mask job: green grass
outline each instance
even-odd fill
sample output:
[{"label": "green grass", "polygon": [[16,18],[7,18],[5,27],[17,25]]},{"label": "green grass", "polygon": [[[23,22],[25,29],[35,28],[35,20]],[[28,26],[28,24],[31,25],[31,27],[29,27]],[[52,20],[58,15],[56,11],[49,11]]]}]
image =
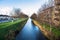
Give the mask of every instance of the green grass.
[{"label": "green grass", "polygon": [[13,31],[17,30],[21,30],[26,22],[27,20],[27,18],[22,18],[24,19],[20,19],[13,22],[10,22],[0,23],[0,40],[5,40],[5,35],[9,33],[10,30],[14,30]]},{"label": "green grass", "polygon": [[54,33],[56,37],[60,37],[60,30],[55,28],[52,28],[52,32]]},{"label": "green grass", "polygon": [[42,24],[41,24],[46,30],[50,31],[50,27],[51,29],[52,28],[51,32],[56,36],[54,37],[59,37],[60,35],[60,29],[56,28],[54,28],[54,26],[49,27],[51,26],[50,25],[46,23]]}]

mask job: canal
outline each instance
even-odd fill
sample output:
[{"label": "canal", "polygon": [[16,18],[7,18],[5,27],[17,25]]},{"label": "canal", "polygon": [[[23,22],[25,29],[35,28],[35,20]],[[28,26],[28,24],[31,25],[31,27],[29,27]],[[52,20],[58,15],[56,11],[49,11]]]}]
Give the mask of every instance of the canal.
[{"label": "canal", "polygon": [[33,24],[31,19],[29,18],[23,29],[20,31],[16,38],[16,40],[46,40],[46,39],[43,35],[41,31],[40,31],[38,27]]}]

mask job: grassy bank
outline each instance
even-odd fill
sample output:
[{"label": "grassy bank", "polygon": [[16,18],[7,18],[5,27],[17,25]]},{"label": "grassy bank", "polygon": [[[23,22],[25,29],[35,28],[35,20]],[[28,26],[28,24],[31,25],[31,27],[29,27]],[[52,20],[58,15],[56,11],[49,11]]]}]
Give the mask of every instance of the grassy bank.
[{"label": "grassy bank", "polygon": [[35,25],[40,29],[44,36],[45,36],[46,40],[49,40],[48,34],[46,30],[35,20],[32,21],[34,24]]},{"label": "grassy bank", "polygon": [[[23,27],[27,20],[27,18],[23,18],[12,22],[10,22],[0,23],[0,40],[6,40],[10,39],[10,38],[14,40],[15,38],[12,37],[16,35],[15,32],[16,30],[20,31]],[[9,37],[9,35],[10,35],[10,36]]]},{"label": "grassy bank", "polygon": [[50,31],[51,28],[51,32],[56,36],[54,37],[59,37],[60,35],[60,29],[56,28],[53,27],[55,26],[52,26],[46,23],[40,25],[43,26],[46,30]]},{"label": "grassy bank", "polygon": [[[56,40],[59,39],[60,35],[60,29],[54,28],[55,27],[49,24],[45,23],[42,23],[44,24],[37,22],[39,21],[33,20],[34,21],[41,26],[39,27],[43,32],[44,31],[44,33],[48,32],[47,33],[47,36],[49,33],[52,38],[51,40],[54,39]],[[46,31],[43,30],[48,30]],[[50,40],[50,37],[49,38]]]}]

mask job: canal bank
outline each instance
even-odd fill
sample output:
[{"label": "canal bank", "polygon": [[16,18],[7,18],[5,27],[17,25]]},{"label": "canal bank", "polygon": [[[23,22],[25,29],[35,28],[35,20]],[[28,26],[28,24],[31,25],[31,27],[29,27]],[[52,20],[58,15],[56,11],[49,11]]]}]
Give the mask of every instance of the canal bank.
[{"label": "canal bank", "polygon": [[46,40],[53,40],[54,38],[53,32],[52,34],[51,32],[47,30],[39,24],[36,20],[32,20],[33,23],[42,31],[43,35],[46,35],[44,36],[48,39]]},{"label": "canal bank", "polygon": [[21,32],[21,30],[25,24],[27,22],[28,18],[21,18],[23,19],[19,18],[21,19],[11,22],[0,23],[0,40],[15,40],[16,37],[19,32],[20,30]]}]

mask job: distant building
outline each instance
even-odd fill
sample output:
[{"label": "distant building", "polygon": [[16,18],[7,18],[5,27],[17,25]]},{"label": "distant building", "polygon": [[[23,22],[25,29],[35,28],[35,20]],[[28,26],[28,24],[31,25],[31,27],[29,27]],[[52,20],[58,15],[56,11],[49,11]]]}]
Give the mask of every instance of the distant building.
[{"label": "distant building", "polygon": [[0,22],[6,22],[12,20],[12,18],[10,16],[6,15],[0,15]]}]

